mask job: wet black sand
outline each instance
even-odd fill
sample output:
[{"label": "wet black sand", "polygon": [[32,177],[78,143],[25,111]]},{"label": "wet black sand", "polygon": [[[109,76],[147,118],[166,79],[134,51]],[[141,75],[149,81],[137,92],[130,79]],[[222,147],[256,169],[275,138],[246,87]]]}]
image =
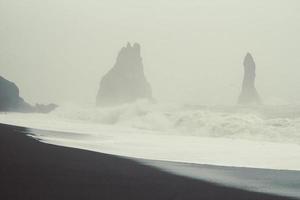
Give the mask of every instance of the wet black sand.
[{"label": "wet black sand", "polygon": [[200,199],[205,200],[209,199],[214,200],[218,199],[223,200],[266,200],[291,199],[291,198],[247,191],[230,187],[218,185],[197,179],[189,178],[162,171],[156,168],[144,165],[137,161],[126,158],[71,148],[61,147],[42,143],[30,137],[26,136],[26,129],[18,127],[0,124],[0,200],[12,200],[16,199],[25,200],[34,200],[38,199],[45,200],[91,200],[95,199],[100,200],[112,200],[116,199],[125,200],[179,200]]}]

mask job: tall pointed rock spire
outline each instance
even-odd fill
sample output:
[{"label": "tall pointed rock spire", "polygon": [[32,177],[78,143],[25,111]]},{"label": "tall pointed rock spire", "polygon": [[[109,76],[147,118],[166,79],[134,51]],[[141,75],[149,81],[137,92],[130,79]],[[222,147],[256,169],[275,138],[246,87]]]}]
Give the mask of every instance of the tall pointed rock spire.
[{"label": "tall pointed rock spire", "polygon": [[238,100],[238,104],[244,105],[255,104],[260,104],[261,102],[261,100],[257,91],[255,87],[256,69],[256,65],[254,60],[251,54],[249,53],[248,52],[243,62],[244,66],[244,77],[242,85],[242,90]]}]

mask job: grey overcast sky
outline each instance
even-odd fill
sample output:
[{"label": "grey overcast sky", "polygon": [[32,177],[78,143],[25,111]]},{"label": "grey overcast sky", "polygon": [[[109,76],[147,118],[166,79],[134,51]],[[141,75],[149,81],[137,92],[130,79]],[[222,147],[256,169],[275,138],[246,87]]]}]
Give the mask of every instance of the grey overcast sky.
[{"label": "grey overcast sky", "polygon": [[300,103],[300,0],[146,0],[0,0],[0,74],[18,85],[24,98],[31,103],[39,102],[44,103],[55,102],[94,103],[101,77],[113,66],[119,49],[129,41],[141,43],[146,76],[152,86],[155,98],[160,101],[169,101],[204,104],[235,104],[240,90],[243,73],[242,60],[248,51],[252,53],[257,65],[257,89],[266,103]]}]

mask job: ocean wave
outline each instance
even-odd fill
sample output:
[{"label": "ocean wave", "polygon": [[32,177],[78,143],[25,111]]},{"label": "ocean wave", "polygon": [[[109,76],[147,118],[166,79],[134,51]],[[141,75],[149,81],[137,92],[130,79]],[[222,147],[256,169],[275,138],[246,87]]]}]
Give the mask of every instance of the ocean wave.
[{"label": "ocean wave", "polygon": [[150,130],[152,133],[163,134],[191,135],[195,136],[214,137],[237,138],[241,139],[260,140],[276,142],[300,143],[300,106],[266,106],[248,107],[226,106],[193,106],[170,104],[160,104],[150,103],[146,101],[138,101],[138,102],[115,107],[103,108],[71,106],[63,106],[49,115],[56,118],[85,122],[131,128],[143,130]]}]

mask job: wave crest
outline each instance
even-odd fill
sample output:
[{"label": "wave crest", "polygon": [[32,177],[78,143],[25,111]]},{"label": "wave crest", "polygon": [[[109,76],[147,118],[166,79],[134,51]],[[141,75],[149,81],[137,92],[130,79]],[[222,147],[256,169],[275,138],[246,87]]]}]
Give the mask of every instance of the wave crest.
[{"label": "wave crest", "polygon": [[256,140],[264,140],[278,142],[300,143],[300,106],[276,106],[246,107],[224,106],[207,107],[203,106],[189,106],[170,104],[155,104],[144,101],[140,101],[133,104],[128,104],[116,107],[102,108],[84,107],[80,108],[76,106],[63,106],[51,114],[60,118],[90,122],[94,123],[154,131],[158,134],[178,134],[211,137],[215,137],[238,138]]}]

